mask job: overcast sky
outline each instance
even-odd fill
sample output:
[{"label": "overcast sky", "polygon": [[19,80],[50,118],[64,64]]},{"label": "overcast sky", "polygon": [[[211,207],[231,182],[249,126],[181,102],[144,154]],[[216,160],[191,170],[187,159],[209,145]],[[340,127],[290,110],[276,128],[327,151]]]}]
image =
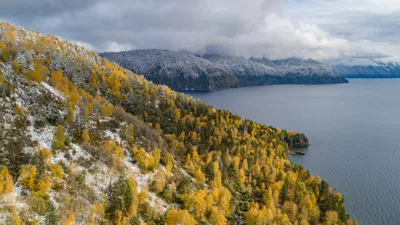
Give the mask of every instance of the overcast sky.
[{"label": "overcast sky", "polygon": [[222,53],[259,57],[264,56],[270,58],[302,57],[320,60],[332,60],[342,58],[373,58],[385,61],[400,61],[400,0],[395,0],[0,0],[0,19],[32,29],[57,35],[65,39],[79,43],[96,51],[117,51],[141,48],[158,48],[187,51],[199,53]]}]

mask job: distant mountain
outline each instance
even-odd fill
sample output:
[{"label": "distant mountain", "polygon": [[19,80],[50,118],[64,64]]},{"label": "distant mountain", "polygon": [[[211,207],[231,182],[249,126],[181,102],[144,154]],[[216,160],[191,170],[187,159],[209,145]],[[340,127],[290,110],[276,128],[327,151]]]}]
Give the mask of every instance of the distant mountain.
[{"label": "distant mountain", "polygon": [[218,67],[226,70],[238,78],[239,82],[239,86],[252,86],[256,85],[277,84],[281,84],[285,83],[284,78],[277,70],[273,68],[258,62],[247,59],[243,57],[233,56],[207,55],[202,56],[213,63]]},{"label": "distant mountain", "polygon": [[341,75],[348,78],[400,78],[400,65],[397,63],[385,63],[371,59],[358,59],[356,60],[346,61],[342,60],[336,61],[331,63],[335,71]]},{"label": "distant mountain", "polygon": [[218,67],[224,69],[237,76],[281,76],[281,74],[275,69],[269,66],[243,57],[235,56],[211,55],[203,55],[202,57],[208,60]]},{"label": "distant mountain", "polygon": [[135,50],[123,52],[105,53],[101,53],[100,55],[136,73],[142,74],[148,79],[158,84],[164,84],[175,90],[184,91],[188,90],[203,91],[209,91],[242,86],[248,86],[274,84],[320,84],[343,83],[347,82],[347,80],[335,73],[331,67],[311,59],[303,59],[293,58],[273,61],[265,58],[258,59],[254,58],[249,59],[237,56],[215,55],[205,55],[197,56],[193,54],[155,49],[145,49],[143,50]]},{"label": "distant mountain", "polygon": [[[279,66],[286,66],[305,67],[317,67],[319,66],[326,67],[326,65],[318,61],[311,59],[304,59],[292,57],[292,58],[285,59],[279,60],[274,60],[272,61],[270,60],[274,65]],[[263,62],[268,62],[268,59],[264,58],[263,57]]]},{"label": "distant mountain", "polygon": [[344,83],[349,82],[344,78],[334,71],[332,67],[328,65],[311,59],[291,58],[279,60],[270,60],[266,58],[250,58],[250,60],[264,64],[277,70],[277,73],[282,75],[283,80],[282,83],[289,84],[325,84]]},{"label": "distant mountain", "polygon": [[204,91],[215,90],[233,87],[235,87],[237,83],[237,78],[227,71],[215,66],[209,61],[191,54],[185,53],[175,52],[167,50],[151,49],[144,49],[142,50],[136,50],[113,53],[101,53],[100,55],[112,61],[116,62],[122,66],[136,73],[145,75],[147,79],[151,80],[158,84],[164,84],[176,90],[185,91],[189,90]]}]

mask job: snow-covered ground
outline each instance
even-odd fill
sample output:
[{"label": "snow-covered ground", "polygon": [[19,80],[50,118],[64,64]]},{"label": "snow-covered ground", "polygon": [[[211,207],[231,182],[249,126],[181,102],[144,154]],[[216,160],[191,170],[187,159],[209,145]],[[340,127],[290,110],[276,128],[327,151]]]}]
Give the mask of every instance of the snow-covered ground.
[{"label": "snow-covered ground", "polygon": [[138,192],[146,191],[148,193],[149,197],[148,201],[151,206],[155,208],[158,213],[163,213],[167,210],[170,205],[166,203],[154,193],[149,191],[149,186],[152,179],[156,172],[150,173],[142,173],[140,168],[139,168],[137,164],[134,164],[131,162],[126,158],[124,161],[125,164],[127,169],[126,173],[133,178],[134,178],[137,184],[137,188]]},{"label": "snow-covered ground", "polygon": [[[55,130],[55,127],[53,126],[46,126],[42,128],[37,129],[35,128],[32,125],[28,127],[28,131],[32,138],[32,141],[37,141],[38,143],[42,148],[51,149],[53,139]],[[28,118],[31,122],[31,124],[35,124],[33,122],[33,118],[34,117],[30,116]]]},{"label": "snow-covered ground", "polygon": [[49,91],[55,96],[61,99],[62,100],[64,100],[64,97],[62,93],[55,89],[51,86],[48,84],[44,82],[41,82],[40,84]]},{"label": "snow-covered ground", "polygon": [[119,133],[119,131],[121,130],[117,129],[117,132],[113,132],[109,130],[106,130],[104,134],[104,137],[107,138],[111,139],[115,141],[119,144],[121,145],[122,144],[122,140]]}]

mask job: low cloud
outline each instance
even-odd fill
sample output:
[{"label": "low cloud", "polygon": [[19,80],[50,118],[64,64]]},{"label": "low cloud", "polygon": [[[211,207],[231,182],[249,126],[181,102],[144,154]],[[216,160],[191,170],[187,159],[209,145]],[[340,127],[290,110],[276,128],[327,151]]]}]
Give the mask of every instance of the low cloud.
[{"label": "low cloud", "polygon": [[[251,1],[239,0],[149,0],[145,1],[133,0],[118,0],[114,1],[96,0],[65,1],[47,0],[16,0],[0,2],[0,19],[48,33],[52,33],[98,51],[117,51],[141,48],[158,48],[201,53],[219,53],[272,58],[302,57],[326,60],[349,57],[372,58],[396,58],[397,54],[393,49],[398,49],[396,38],[398,34],[392,28],[398,28],[400,22],[394,18],[400,14],[395,11],[385,12],[385,7],[379,6],[374,14],[361,4],[358,8],[348,0],[317,0],[305,1],[283,0],[255,0]],[[350,10],[343,5],[352,4],[355,10]],[[368,0],[373,4],[379,1]]]}]

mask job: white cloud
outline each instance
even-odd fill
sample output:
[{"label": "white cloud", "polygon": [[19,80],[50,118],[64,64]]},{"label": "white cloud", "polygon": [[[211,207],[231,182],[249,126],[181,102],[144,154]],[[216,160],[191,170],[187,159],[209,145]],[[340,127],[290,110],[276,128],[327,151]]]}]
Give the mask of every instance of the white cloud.
[{"label": "white cloud", "polygon": [[132,45],[128,44],[122,44],[115,42],[109,42],[106,44],[106,48],[105,46],[104,51],[111,52],[112,52],[124,51],[128,49],[133,49]]},{"label": "white cloud", "polygon": [[397,31],[400,27],[400,1],[396,0],[306,0],[301,2],[294,0],[287,0],[282,14],[292,21],[300,21],[311,24],[315,24],[323,30],[331,35],[348,41],[349,48],[343,52],[343,57],[368,58],[380,58],[383,60],[397,60],[399,55],[398,46],[400,35]]}]

